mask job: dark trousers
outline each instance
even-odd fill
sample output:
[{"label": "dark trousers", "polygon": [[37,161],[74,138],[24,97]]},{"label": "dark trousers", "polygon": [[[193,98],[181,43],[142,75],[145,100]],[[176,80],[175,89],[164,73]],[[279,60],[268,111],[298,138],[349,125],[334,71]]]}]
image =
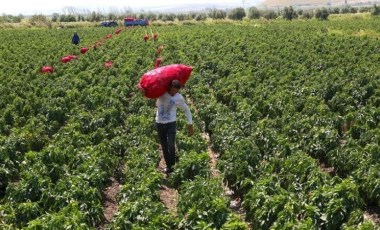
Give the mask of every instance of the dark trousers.
[{"label": "dark trousers", "polygon": [[166,124],[156,123],[158,134],[159,140],[162,148],[163,154],[166,164],[168,168],[172,168],[174,165],[176,160],[175,147],[176,124],[176,122],[175,121]]}]

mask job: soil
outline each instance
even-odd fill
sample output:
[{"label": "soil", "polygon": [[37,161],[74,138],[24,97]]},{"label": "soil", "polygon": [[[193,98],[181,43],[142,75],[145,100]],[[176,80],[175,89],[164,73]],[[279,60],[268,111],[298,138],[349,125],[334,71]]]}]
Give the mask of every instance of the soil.
[{"label": "soil", "polygon": [[105,226],[110,223],[113,219],[118,209],[118,205],[117,200],[116,198],[122,187],[117,180],[113,177],[111,177],[109,181],[109,185],[102,191],[102,198],[104,211],[104,215],[105,219],[101,225],[96,228],[99,229],[105,229]]},{"label": "soil", "polygon": [[336,174],[335,169],[334,167],[330,167],[328,166],[324,163],[321,163],[319,164],[320,168],[321,171],[326,173],[330,175],[331,176],[337,175]]},{"label": "soil", "polygon": [[165,172],[164,171],[166,167],[166,166],[161,150],[160,151],[160,159],[161,159],[158,166],[158,171],[162,172],[164,176],[164,184],[161,185],[159,192],[160,199],[161,201],[172,215],[176,217],[177,212],[178,196],[179,198],[178,192],[177,190],[166,185],[165,186],[165,182],[167,182],[167,176]]},{"label": "soil", "polygon": [[[240,216],[241,220],[245,220],[246,213],[244,209],[242,208],[241,204],[242,200],[241,197],[236,194],[234,194],[234,191],[228,187],[228,185],[222,182],[221,186],[222,186],[224,191],[224,195],[230,199],[230,203],[229,208],[235,212],[236,214]],[[207,142],[207,151],[210,158],[210,162],[209,162],[211,170],[211,176],[214,178],[219,177],[221,174],[219,170],[217,168],[217,162],[219,157],[218,153],[213,151],[211,147],[211,143],[209,134],[206,132],[202,132],[202,136]],[[194,103],[194,101],[190,100],[189,103],[190,104],[194,107],[196,113],[199,113]],[[251,229],[251,225],[250,223],[246,221],[246,222],[250,229]]]},{"label": "soil", "polygon": [[366,210],[364,212],[364,219],[373,222],[376,226],[380,226],[380,207],[366,207]]}]

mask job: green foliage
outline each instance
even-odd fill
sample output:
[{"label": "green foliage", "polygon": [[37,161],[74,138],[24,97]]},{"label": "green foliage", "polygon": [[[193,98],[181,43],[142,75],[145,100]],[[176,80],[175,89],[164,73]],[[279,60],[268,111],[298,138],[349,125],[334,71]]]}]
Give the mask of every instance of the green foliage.
[{"label": "green foliage", "polygon": [[257,9],[259,8],[254,7],[250,7],[248,10],[248,15],[246,16],[250,19],[259,19],[261,16],[261,12]]},{"label": "green foliage", "polygon": [[325,8],[321,8],[323,9],[317,9],[316,14],[315,12],[315,17],[320,20],[327,20],[329,16],[329,13],[327,9]]},{"label": "green foliage", "polygon": [[[110,177],[116,178],[122,186],[117,198],[119,211],[109,227],[113,229],[246,229],[245,224],[232,214],[220,182],[225,181],[241,197],[249,219],[257,229],[375,229],[376,226],[362,219],[362,210],[366,205],[379,203],[379,108],[378,43],[375,31],[379,31],[379,24],[374,16],[366,19],[321,21],[311,20],[290,23],[283,20],[246,22],[217,21],[213,24],[191,22],[191,26],[152,26],[152,32],[159,32],[159,40],[165,47],[163,52],[164,64],[181,63],[192,65],[194,69],[185,92],[199,111],[193,112],[197,131],[206,130],[210,135],[212,149],[220,155],[218,166],[222,178],[210,179],[207,146],[199,133],[188,138],[185,119],[179,116],[178,143],[180,159],[171,177],[179,186],[178,217],[172,217],[159,198],[160,185],[167,182],[157,168],[160,159],[153,118],[154,102],[142,98],[135,86],[143,73],[153,68],[157,44],[151,41],[144,43],[141,37],[147,33],[145,27],[126,30],[82,56],[70,41],[73,30],[3,30],[0,57],[0,186],[1,215],[0,228],[52,229],[57,226],[64,228],[87,229],[95,228],[104,221],[102,193]],[[114,29],[104,28],[79,28],[78,33],[83,35],[83,46],[89,47]],[[68,54],[81,55],[78,59],[67,64],[59,63],[60,57]],[[53,65],[56,72],[49,74],[39,74],[42,65]],[[104,69],[103,62],[113,60],[114,64],[111,69]],[[266,18],[277,18],[277,14],[273,12],[261,15]],[[321,161],[331,170],[330,174],[320,167]],[[187,19],[195,19],[196,14],[190,14]]]},{"label": "green foliage", "polygon": [[56,213],[49,213],[45,214],[34,220],[30,221],[25,229],[42,229],[46,228],[53,229],[57,228],[58,225],[60,228],[69,229],[84,229],[88,228],[85,215],[81,210],[80,205],[76,202],[72,202]]},{"label": "green foliage", "polygon": [[373,7],[373,11],[372,9],[371,15],[375,16],[380,15],[380,6],[377,6],[376,3]]},{"label": "green foliage", "polygon": [[226,223],[223,225],[221,229],[224,230],[245,230],[249,229],[248,225],[236,214],[234,213],[230,213],[228,217]]},{"label": "green foliage", "polygon": [[188,153],[181,155],[179,162],[175,166],[174,171],[171,175],[169,180],[171,184],[175,187],[179,186],[186,181],[190,180],[194,180],[196,176],[204,177],[205,178],[209,178],[210,176],[209,161],[209,157],[207,153],[198,153],[189,151]]},{"label": "green foliage", "polygon": [[227,199],[221,196],[223,192],[222,188],[220,186],[221,181],[218,179],[206,179],[199,176],[196,176],[195,180],[186,182],[180,187],[181,196],[178,205],[178,212],[181,219],[179,226],[180,229],[192,229],[221,228],[227,220],[229,211],[228,210],[228,206]]},{"label": "green foliage", "polygon": [[212,8],[214,9],[210,9],[207,16],[210,18],[215,19],[225,19],[227,15],[226,11],[220,9]]},{"label": "green foliage", "polygon": [[240,8],[235,8],[231,10],[228,14],[228,18],[234,20],[241,20],[246,16],[246,12],[245,12],[244,8],[238,7]]},{"label": "green foliage", "polygon": [[291,20],[297,18],[298,16],[297,12],[294,10],[292,6],[288,6],[290,7],[285,7],[283,13],[283,15],[284,19],[289,20]]}]

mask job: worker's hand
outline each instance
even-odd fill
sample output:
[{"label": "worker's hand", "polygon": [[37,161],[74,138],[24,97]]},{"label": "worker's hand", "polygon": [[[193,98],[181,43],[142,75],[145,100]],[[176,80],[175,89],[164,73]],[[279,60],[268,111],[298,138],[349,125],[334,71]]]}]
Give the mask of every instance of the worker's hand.
[{"label": "worker's hand", "polygon": [[194,133],[194,128],[192,124],[189,124],[188,126],[188,130],[189,136],[192,136]]}]

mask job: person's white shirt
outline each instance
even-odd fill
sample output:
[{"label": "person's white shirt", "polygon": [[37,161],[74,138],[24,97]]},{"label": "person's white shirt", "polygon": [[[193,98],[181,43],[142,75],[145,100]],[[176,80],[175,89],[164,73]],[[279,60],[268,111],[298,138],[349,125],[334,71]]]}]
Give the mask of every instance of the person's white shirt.
[{"label": "person's white shirt", "polygon": [[182,108],[185,113],[186,116],[188,121],[188,124],[193,124],[191,111],[190,110],[184,99],[184,98],[181,94],[177,93],[173,96],[171,96],[167,91],[166,93],[157,99],[156,102],[157,109],[156,113],[156,117],[155,119],[157,123],[159,123],[164,124],[176,121],[176,113],[177,107],[178,107]]}]

